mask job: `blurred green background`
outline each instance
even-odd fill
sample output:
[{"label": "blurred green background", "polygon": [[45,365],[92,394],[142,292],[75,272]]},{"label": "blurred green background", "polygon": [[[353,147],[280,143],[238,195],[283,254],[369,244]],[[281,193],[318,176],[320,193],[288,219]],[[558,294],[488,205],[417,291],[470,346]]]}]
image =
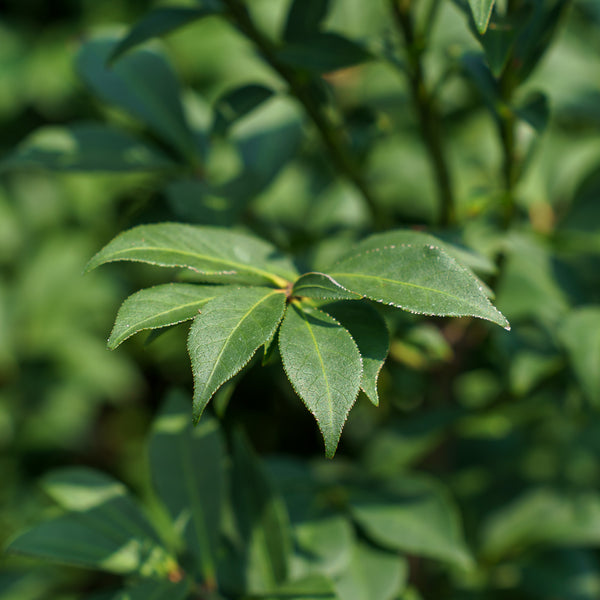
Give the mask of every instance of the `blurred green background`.
[{"label": "blurred green background", "polygon": [[[573,0],[539,65],[519,88],[513,109],[522,113],[516,142],[523,169],[517,187],[518,217],[508,232],[497,225],[501,196],[501,149],[478,61],[481,50],[462,13],[453,2],[442,1],[425,62],[430,83],[440,85],[440,105],[459,216],[456,227],[438,230],[435,184],[410,101],[407,80],[390,61],[377,61],[327,75],[327,90],[391,227],[417,226],[474,249],[483,257],[479,274],[495,288],[497,305],[514,325],[511,333],[469,322],[386,315],[393,335],[390,358],[381,378],[381,408],[375,409],[361,397],[350,417],[341,445],[341,458],[383,475],[414,469],[432,474],[447,486],[462,513],[468,542],[479,560],[471,575],[440,573],[436,567],[414,565],[413,582],[426,598],[525,598],[591,600],[600,595],[600,258],[600,2]],[[179,77],[187,117],[205,151],[204,170],[213,188],[207,192],[187,173],[61,173],[46,169],[6,168],[0,175],[0,544],[54,510],[35,484],[39,476],[55,466],[72,464],[98,467],[124,481],[143,497],[149,496],[143,442],[153,417],[170,387],[192,388],[184,325],[174,327],[148,345],[140,335],[112,353],[105,346],[119,303],[134,290],[171,279],[171,275],[138,266],[112,266],[82,275],[87,260],[120,230],[137,223],[168,219],[246,227],[293,253],[304,268],[318,268],[372,228],[370,211],[356,190],[332,171],[316,136],[299,107],[281,92],[285,87],[238,33],[222,20],[211,18],[171,34],[160,46]],[[122,32],[150,7],[143,1],[3,1],[0,19],[0,159],[13,155],[17,145],[39,127],[91,120],[109,122],[163,145],[143,122],[95,97],[74,69],[79,46],[94,32]],[[319,456],[321,449],[315,426],[277,368],[255,366],[224,393],[217,403],[223,420],[242,423],[261,452]],[[33,562],[6,557],[0,575],[0,599],[75,598],[110,585],[106,578],[69,569],[30,568]],[[335,1],[326,26],[383,52],[391,34],[386,2]],[[214,104],[225,91],[250,82],[272,87],[277,97],[237,125],[230,138],[211,134]],[[251,11],[264,31],[276,38],[290,3],[284,0],[254,0]],[[499,272],[490,268],[500,248],[505,256]]]}]

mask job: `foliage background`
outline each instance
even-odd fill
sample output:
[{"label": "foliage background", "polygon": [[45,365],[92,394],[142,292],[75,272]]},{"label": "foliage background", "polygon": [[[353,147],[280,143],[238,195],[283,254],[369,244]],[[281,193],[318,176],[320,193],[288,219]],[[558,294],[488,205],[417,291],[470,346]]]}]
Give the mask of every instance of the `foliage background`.
[{"label": "foliage background", "polygon": [[[501,269],[483,275],[496,291],[496,303],[514,326],[510,333],[479,323],[388,315],[394,338],[380,386],[381,404],[377,410],[362,397],[353,410],[342,440],[339,459],[383,476],[415,471],[429,473],[444,486],[462,515],[467,543],[476,558],[476,568],[466,573],[426,559],[411,557],[411,593],[427,598],[594,598],[599,596],[600,481],[598,408],[600,404],[600,287],[598,195],[600,188],[600,12],[593,0],[575,0],[569,7],[546,54],[515,96],[515,106],[528,107],[532,92],[542,92],[547,100],[534,105],[533,128],[520,125],[516,148],[526,166],[515,187],[516,215],[507,229],[501,225],[503,151],[474,58],[481,50],[463,15],[452,2],[442,2],[425,61],[430,86],[451,63],[440,101],[445,143],[457,206],[457,224],[440,229],[436,186],[413,108],[407,78],[391,64],[379,61],[327,76],[338,117],[347,124],[353,146],[389,227],[419,226],[472,247],[493,263],[502,249]],[[185,351],[186,326],[174,328],[147,345],[137,337],[112,354],[104,348],[119,302],[132,291],[158,282],[156,272],[138,267],[111,267],[82,276],[86,261],[117,232],[136,223],[170,220],[243,224],[297,256],[303,265],[320,265],[374,227],[373,216],[354,187],[333,172],[313,129],[293,102],[281,97],[239,124],[237,151],[225,139],[213,138],[205,169],[212,181],[227,182],[243,171],[253,176],[242,188],[203,204],[188,202],[199,191],[189,182],[166,181],[164,174],[67,174],[36,170],[5,170],[0,175],[0,465],[0,544],[54,510],[35,482],[50,468],[69,464],[94,466],[119,478],[151,503],[143,447],[152,418],[172,385],[190,389],[189,363]],[[100,118],[148,135],[141,123],[95,99],[74,71],[75,54],[91,31],[137,20],[148,9],[145,2],[7,2],[0,25],[0,154],[7,157],[21,140],[39,126]],[[209,19],[168,36],[163,46],[181,81],[188,117],[207,139],[212,106],[225,91],[250,81],[282,90],[282,83],[253,53],[247,42],[221,21]],[[252,368],[218,401],[225,426],[241,423],[262,455],[292,454],[301,459],[321,456],[321,443],[311,419],[275,367]],[[116,582],[84,571],[28,568],[33,563],[6,556],[0,582],[1,598],[78,598]],[[327,27],[375,45],[391,36],[386,3],[335,2]],[[265,31],[275,32],[285,16],[286,2],[253,1],[253,13]]]}]

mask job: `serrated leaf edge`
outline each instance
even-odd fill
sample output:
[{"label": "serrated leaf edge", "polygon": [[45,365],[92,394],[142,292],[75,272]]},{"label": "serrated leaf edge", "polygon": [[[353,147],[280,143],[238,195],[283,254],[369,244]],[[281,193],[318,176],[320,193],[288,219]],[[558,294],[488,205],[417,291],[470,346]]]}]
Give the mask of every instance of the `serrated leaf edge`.
[{"label": "serrated leaf edge", "polygon": [[[302,401],[306,408],[313,416],[318,426],[325,443],[324,434],[319,419],[303,398],[290,378],[286,367],[286,363],[284,359],[284,353],[281,352],[283,368],[287,378],[295,392]],[[324,311],[316,307],[311,305],[311,309],[323,314],[330,318],[341,328],[348,334],[357,351],[360,361],[360,379],[362,379],[363,369],[362,355],[354,339],[348,330],[335,318]],[[328,451],[326,443],[326,458],[333,458],[337,449],[341,435],[349,414],[355,403],[361,388],[359,382],[355,396],[347,411],[336,442],[335,446],[332,451]],[[300,303],[295,303],[297,307]],[[298,307],[302,310],[301,306]],[[289,306],[286,308],[289,310]]]},{"label": "serrated leaf edge", "polygon": [[[498,324],[506,330],[510,332],[511,327],[507,319],[490,301],[486,295],[478,278],[446,252],[441,247],[428,244],[422,244],[432,250],[436,250],[440,252],[457,266],[459,270],[470,276],[475,278],[479,290],[482,294],[485,302],[500,316],[505,325],[484,316],[452,312],[447,312],[442,316],[458,317],[468,316],[485,320]],[[341,262],[347,260],[360,257],[365,254],[380,252],[386,249],[392,249],[406,247],[419,247],[414,244],[399,244],[370,249],[364,252],[352,255],[346,255],[345,258],[334,263],[333,267]],[[414,314],[419,314],[427,316],[441,316],[441,315],[434,313],[409,309],[400,304],[389,302],[370,296],[363,295],[362,298],[367,298],[382,304],[396,307]],[[438,293],[457,300],[461,300],[460,298],[439,290],[405,282],[401,282],[405,285]],[[329,274],[341,288],[345,289],[350,292],[353,292],[348,288],[339,284],[333,275]],[[353,273],[339,273],[336,275],[353,276],[357,275]],[[375,277],[365,274],[360,276],[366,278]]]},{"label": "serrated leaf edge", "polygon": [[[217,391],[226,383],[239,373],[243,368],[249,364],[259,348],[263,347],[265,342],[259,344],[244,363],[227,379],[219,384],[212,392],[210,396],[206,401],[199,412],[196,404],[196,400],[198,396],[197,387],[197,381],[195,376],[193,377],[194,381],[193,386],[193,420],[194,424],[198,423],[202,415],[204,410]],[[286,312],[285,304],[278,321],[270,332],[265,341],[272,339],[275,333],[279,327]],[[262,302],[273,295],[283,293],[279,290],[270,290],[270,294],[266,295],[252,307],[252,310]],[[191,361],[192,359],[189,349],[189,338],[193,325],[191,326],[188,336],[187,350]],[[236,289],[241,289],[249,287],[261,287],[259,286],[243,286]],[[202,316],[203,315],[199,315],[194,318],[194,322]],[[218,362],[218,358],[214,364],[215,366]],[[214,372],[214,365],[211,374]],[[246,313],[245,318],[250,313]],[[219,358],[223,352],[221,351]]]},{"label": "serrated leaf edge", "polygon": [[[159,284],[141,289],[128,296],[121,304],[116,316],[111,333],[107,341],[107,346],[109,350],[114,350],[124,342],[138,333],[143,331],[159,329],[179,324],[194,319],[196,316],[191,316],[187,318],[172,321],[163,325],[141,327],[133,331],[116,343],[111,344],[111,340],[113,336],[119,316],[124,307],[125,303],[132,299],[141,293],[148,290],[173,284],[166,284]],[[200,301],[198,301],[176,306],[180,308],[196,304]],[[169,312],[169,309],[148,318],[153,318]],[[218,296],[217,295],[204,299],[204,304]],[[222,286],[223,288],[228,286]]]}]

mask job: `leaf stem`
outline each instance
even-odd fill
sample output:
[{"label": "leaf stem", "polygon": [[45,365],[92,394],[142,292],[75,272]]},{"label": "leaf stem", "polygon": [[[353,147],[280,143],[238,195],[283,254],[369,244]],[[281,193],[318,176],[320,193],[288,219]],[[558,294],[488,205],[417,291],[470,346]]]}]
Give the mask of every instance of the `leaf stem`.
[{"label": "leaf stem", "polygon": [[[416,111],[423,140],[433,168],[438,194],[440,209],[439,223],[443,226],[452,225],[456,220],[455,198],[453,194],[451,177],[444,151],[441,129],[441,118],[433,96],[428,90],[426,85],[422,59],[425,48],[425,36],[416,36],[411,10],[411,0],[390,0],[392,11],[397,27],[402,34],[406,44],[408,67],[407,72],[413,104]],[[429,9],[425,26],[425,32],[429,31],[439,3],[434,0]]]},{"label": "leaf stem", "polygon": [[341,133],[340,129],[336,127],[325,113],[304,79],[293,69],[279,59],[276,52],[276,47],[255,25],[251,18],[245,5],[239,0],[223,0],[232,19],[240,30],[254,43],[270,66],[286,81],[292,94],[302,105],[315,126],[327,150],[336,169],[358,189],[368,205],[377,224],[381,212],[365,181],[357,162],[348,150],[348,145]]}]

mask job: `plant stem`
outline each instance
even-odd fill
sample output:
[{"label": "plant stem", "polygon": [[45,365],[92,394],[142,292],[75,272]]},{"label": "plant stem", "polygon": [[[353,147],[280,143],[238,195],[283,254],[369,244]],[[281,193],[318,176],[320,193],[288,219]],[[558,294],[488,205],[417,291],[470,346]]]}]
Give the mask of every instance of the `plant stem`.
[{"label": "plant stem", "polygon": [[314,97],[307,82],[300,77],[296,71],[281,61],[277,56],[276,47],[255,25],[249,15],[246,6],[239,0],[223,0],[232,19],[239,28],[257,47],[265,59],[271,66],[287,83],[293,96],[302,104],[307,114],[315,125],[336,169],[357,188],[370,208],[374,218],[377,222],[380,210],[365,182],[358,164],[348,150],[347,144],[338,128],[332,123],[323,110],[320,104]]},{"label": "plant stem", "polygon": [[[407,50],[408,66],[408,76],[413,104],[416,110],[422,137],[433,167],[440,205],[440,225],[445,226],[453,224],[456,219],[455,201],[453,193],[450,173],[444,151],[440,125],[441,119],[434,99],[426,87],[422,58],[424,50],[424,41],[416,36],[411,11],[411,0],[390,0],[395,21],[404,38]],[[430,9],[426,29],[430,29],[438,4],[435,0]]]}]

